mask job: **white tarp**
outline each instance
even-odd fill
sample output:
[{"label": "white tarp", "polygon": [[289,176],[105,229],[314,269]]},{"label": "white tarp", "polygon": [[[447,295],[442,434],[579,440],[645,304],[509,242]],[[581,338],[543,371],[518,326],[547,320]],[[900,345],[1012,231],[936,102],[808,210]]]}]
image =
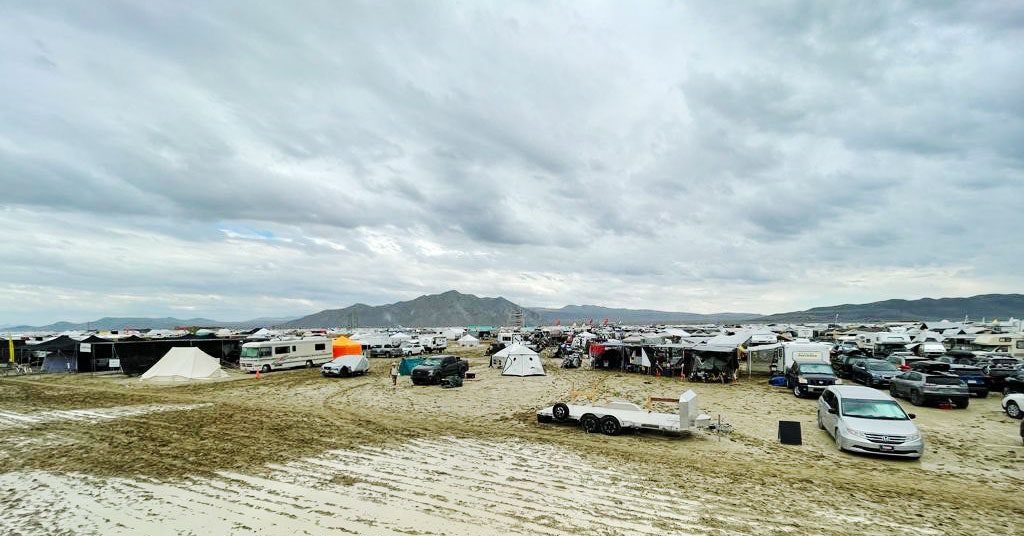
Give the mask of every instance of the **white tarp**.
[{"label": "white tarp", "polygon": [[507,352],[503,359],[502,375],[507,376],[542,376],[546,375],[539,355],[528,348],[520,344],[514,344],[501,352]]},{"label": "white tarp", "polygon": [[480,344],[479,339],[467,334],[459,338],[457,342],[460,346],[467,347],[474,347]]},{"label": "white tarp", "polygon": [[368,371],[369,367],[369,362],[367,358],[360,354],[352,355],[340,356],[332,360],[331,363],[347,366],[351,372],[355,373]]},{"label": "white tarp", "polygon": [[639,353],[631,353],[630,358],[630,364],[638,366],[647,367],[651,367],[651,363],[648,356],[643,348],[641,348]]},{"label": "white tarp", "polygon": [[186,381],[215,379],[227,377],[227,373],[221,369],[219,360],[194,347],[173,347],[161,359],[142,375],[141,380],[176,381]]}]

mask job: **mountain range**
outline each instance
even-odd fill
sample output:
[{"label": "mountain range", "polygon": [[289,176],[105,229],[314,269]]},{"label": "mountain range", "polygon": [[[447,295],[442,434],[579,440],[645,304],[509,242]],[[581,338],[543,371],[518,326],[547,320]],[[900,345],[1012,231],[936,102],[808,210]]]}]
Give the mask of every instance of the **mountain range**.
[{"label": "mountain range", "polygon": [[938,320],[947,319],[953,321],[961,320],[966,316],[973,320],[1016,317],[1021,318],[1024,314],[1024,294],[987,294],[963,298],[926,298],[915,300],[894,299],[863,304],[848,304],[814,308],[802,311],[775,314],[761,317],[756,320],[760,323],[785,322],[832,322],[838,313],[840,322],[859,322],[882,321]]},{"label": "mountain range", "polygon": [[193,319],[109,317],[86,323],[59,322],[45,326],[15,326],[2,329],[6,331],[56,331],[98,329],[105,330],[131,328],[169,329],[182,326],[221,327],[240,329],[256,327],[307,328],[322,327],[429,327],[483,325],[497,326],[508,325],[514,312],[522,311],[525,325],[569,324],[592,320],[599,323],[606,319],[615,323],[635,324],[688,323],[729,323],[832,322],[838,313],[840,322],[962,319],[966,314],[970,319],[1024,317],[1024,294],[991,294],[960,298],[905,300],[888,300],[863,304],[845,304],[763,316],[751,313],[730,313],[704,314],[636,309],[609,308],[595,305],[571,305],[560,308],[522,307],[502,297],[484,298],[452,291],[439,294],[421,296],[412,300],[377,306],[357,304],[345,308],[324,310],[298,319],[262,318],[239,322],[225,322],[202,318]]}]

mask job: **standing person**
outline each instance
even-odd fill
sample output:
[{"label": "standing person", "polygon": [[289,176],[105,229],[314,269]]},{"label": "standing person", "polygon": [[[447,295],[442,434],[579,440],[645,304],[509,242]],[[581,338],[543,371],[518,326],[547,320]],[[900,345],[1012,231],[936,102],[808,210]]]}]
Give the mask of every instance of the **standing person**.
[{"label": "standing person", "polygon": [[393,362],[390,371],[392,382],[394,387],[397,387],[397,380],[399,375],[399,371],[397,362]]}]

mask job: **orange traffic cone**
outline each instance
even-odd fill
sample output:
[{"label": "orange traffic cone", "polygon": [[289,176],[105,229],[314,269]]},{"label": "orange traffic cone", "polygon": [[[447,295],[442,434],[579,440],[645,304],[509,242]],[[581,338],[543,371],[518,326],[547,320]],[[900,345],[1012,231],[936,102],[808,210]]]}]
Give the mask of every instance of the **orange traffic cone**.
[{"label": "orange traffic cone", "polygon": [[261,374],[260,370],[257,370],[255,374],[255,378],[257,379],[261,379]]}]

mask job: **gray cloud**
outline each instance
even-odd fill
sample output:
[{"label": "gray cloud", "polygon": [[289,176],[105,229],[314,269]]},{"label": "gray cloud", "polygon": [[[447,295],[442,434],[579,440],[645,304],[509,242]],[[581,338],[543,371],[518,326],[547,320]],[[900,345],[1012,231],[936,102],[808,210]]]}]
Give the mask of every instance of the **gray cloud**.
[{"label": "gray cloud", "polygon": [[1024,71],[1020,71],[1024,13],[1013,4],[891,2],[866,9],[854,3],[717,4],[490,4],[344,3],[312,1],[286,6],[159,2],[93,5],[80,3],[6,4],[0,10],[0,199],[0,239],[16,254],[0,266],[0,298],[17,305],[0,314],[0,324],[113,314],[173,314],[178,311],[230,318],[301,313],[357,301],[379,303],[452,288],[544,306],[584,302],[705,312],[732,310],[767,312],[874,299],[1020,291],[1019,201],[1024,195]]}]

